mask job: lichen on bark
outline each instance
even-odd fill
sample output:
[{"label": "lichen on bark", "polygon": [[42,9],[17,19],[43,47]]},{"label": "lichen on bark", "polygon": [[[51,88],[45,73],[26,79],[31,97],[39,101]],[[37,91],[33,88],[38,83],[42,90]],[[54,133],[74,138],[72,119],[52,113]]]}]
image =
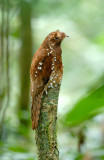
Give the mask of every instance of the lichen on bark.
[{"label": "lichen on bark", "polygon": [[38,150],[38,160],[59,160],[59,153],[57,143],[57,115],[58,99],[59,95],[60,85],[56,85],[58,86],[53,88],[48,89],[48,93],[46,94],[45,92],[42,98],[41,111],[40,117],[39,120],[38,128],[36,130],[36,136],[35,134],[37,148]]}]

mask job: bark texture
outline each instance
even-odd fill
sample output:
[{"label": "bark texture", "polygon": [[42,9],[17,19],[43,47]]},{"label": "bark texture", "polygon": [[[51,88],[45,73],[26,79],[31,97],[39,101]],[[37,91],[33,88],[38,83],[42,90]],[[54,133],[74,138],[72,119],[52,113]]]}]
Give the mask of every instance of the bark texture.
[{"label": "bark texture", "polygon": [[36,141],[38,152],[38,160],[59,160],[59,153],[57,145],[57,115],[58,99],[59,95],[60,85],[57,85],[59,86],[49,89],[48,90],[47,94],[44,93],[42,100],[41,111],[40,117],[39,120],[38,128],[36,130]]}]

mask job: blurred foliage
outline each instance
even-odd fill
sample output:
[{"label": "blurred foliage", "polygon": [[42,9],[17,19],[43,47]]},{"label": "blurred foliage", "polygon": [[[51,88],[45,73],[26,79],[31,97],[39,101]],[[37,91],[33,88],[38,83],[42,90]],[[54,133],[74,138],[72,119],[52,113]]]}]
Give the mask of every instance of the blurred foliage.
[{"label": "blurred foliage", "polygon": [[55,1],[55,0],[1,0],[0,3],[0,77],[0,136],[0,159],[5,160],[19,160],[23,159],[28,160],[36,159],[36,148],[34,140],[34,133],[31,128],[30,99],[29,84],[30,86],[29,75],[29,69],[32,56],[40,45],[46,36],[51,32],[58,29],[68,34],[71,38],[63,40],[62,47],[63,52],[62,56],[64,65],[64,74],[59,99],[58,122],[58,138],[60,154],[60,160],[104,160],[104,99],[103,101],[104,94],[104,19],[104,2],[101,0],[75,0],[71,1],[67,0],[64,1],[60,0]]},{"label": "blurred foliage", "polygon": [[67,113],[64,118],[64,125],[71,126],[75,126],[81,123],[86,121],[91,118],[97,114],[104,112],[104,86],[103,81],[104,83],[104,78],[102,78],[96,85],[95,84],[91,90],[90,88],[90,90],[87,94],[87,95],[83,97],[73,106],[72,110]]}]

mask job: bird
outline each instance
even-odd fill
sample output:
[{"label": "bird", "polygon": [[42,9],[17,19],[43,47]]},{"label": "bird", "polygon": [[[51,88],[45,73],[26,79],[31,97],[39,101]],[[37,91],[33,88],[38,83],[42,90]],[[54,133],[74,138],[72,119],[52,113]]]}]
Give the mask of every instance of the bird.
[{"label": "bird", "polygon": [[61,32],[58,30],[55,31],[50,33],[45,39],[41,45],[37,50],[33,57],[30,70],[31,88],[31,96],[32,100],[31,105],[31,111],[32,129],[35,130],[36,130],[38,126],[38,124],[41,108],[41,102],[42,96],[44,93],[45,92],[47,94],[48,87],[49,88],[57,87],[58,84],[60,84],[62,79],[63,73],[62,55],[61,44],[62,40],[66,37],[69,37],[63,32]]}]

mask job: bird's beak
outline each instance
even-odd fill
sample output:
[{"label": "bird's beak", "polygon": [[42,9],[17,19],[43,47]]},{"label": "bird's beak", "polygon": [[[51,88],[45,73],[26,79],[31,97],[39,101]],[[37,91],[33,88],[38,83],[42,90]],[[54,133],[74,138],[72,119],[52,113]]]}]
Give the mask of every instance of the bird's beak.
[{"label": "bird's beak", "polygon": [[60,32],[58,33],[60,38],[61,36],[63,40],[65,37],[70,37],[63,32]]},{"label": "bird's beak", "polygon": [[67,34],[66,37],[69,37]]},{"label": "bird's beak", "polygon": [[63,34],[64,38],[69,37],[69,36],[64,33]]},{"label": "bird's beak", "polygon": [[69,36],[65,34],[65,37],[69,37]]}]

